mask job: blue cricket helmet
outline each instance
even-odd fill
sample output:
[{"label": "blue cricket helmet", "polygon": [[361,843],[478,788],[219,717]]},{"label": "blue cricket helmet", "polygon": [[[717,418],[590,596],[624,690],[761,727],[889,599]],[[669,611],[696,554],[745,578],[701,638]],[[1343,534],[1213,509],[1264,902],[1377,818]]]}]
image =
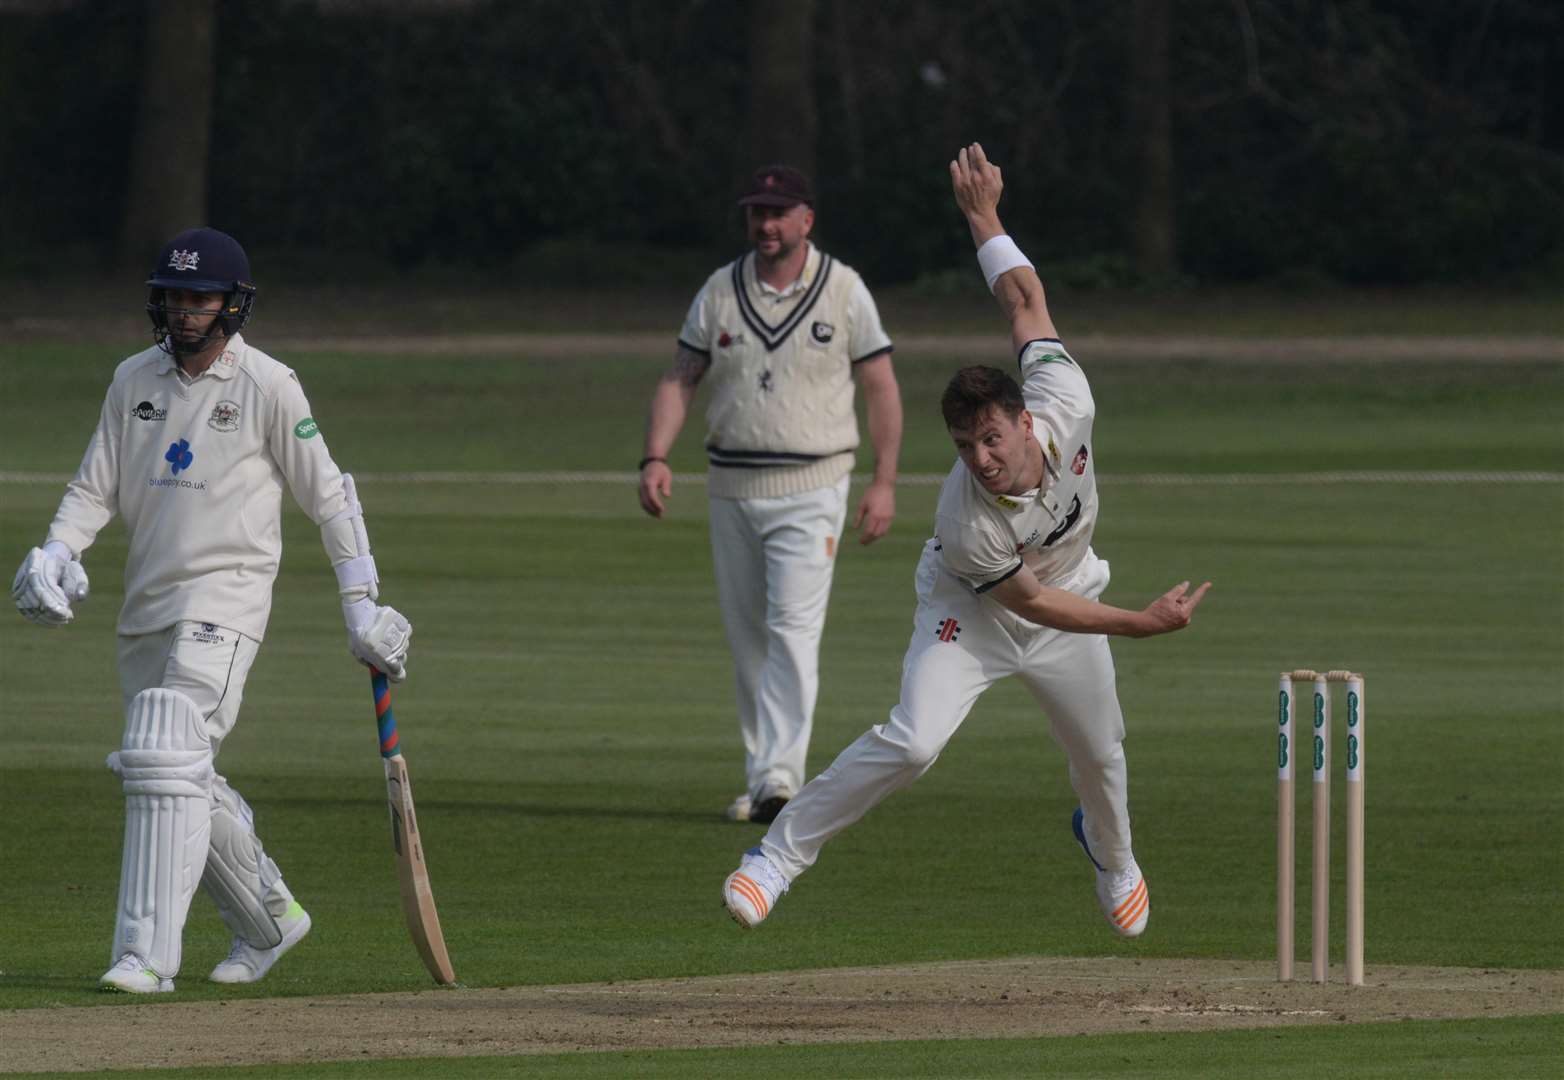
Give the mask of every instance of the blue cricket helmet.
[{"label": "blue cricket helmet", "polygon": [[150,291],[146,309],[154,327],[155,341],[166,351],[172,351],[164,293],[168,289],[180,289],[200,293],[222,293],[226,299],[213,329],[231,337],[246,325],[251,315],[257,289],[251,278],[248,258],[242,247],[233,237],[208,226],[182,231],[164,246],[146,283]]}]

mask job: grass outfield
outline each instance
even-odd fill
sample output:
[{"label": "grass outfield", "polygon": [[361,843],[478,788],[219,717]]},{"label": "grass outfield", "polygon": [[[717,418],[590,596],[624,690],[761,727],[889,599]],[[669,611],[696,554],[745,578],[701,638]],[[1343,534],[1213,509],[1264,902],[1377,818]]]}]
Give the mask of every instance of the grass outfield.
[{"label": "grass outfield", "polygon": [[[1409,1076],[1480,1080],[1559,1077],[1558,1047],[1564,1036],[1564,1019],[1553,1017],[1473,1021],[1419,1022],[1200,1034],[1148,1034],[1037,1039],[873,1043],[838,1046],[785,1046],[646,1053],[601,1052],[585,1054],[442,1059],[438,1073],[445,1080],[522,1077],[556,1080],[677,1080],[705,1076],[759,1075],[776,1079],[832,1077],[844,1080],[911,1080],[954,1077],[1070,1077],[1079,1080],[1302,1080],[1335,1074],[1370,1080]],[[357,1076],[406,1080],[430,1076],[428,1060],[383,1060],[373,1062],[208,1069],[202,1074],[221,1080],[351,1080]],[[140,1080],[189,1080],[190,1071],[151,1069],[98,1074]]]},{"label": "grass outfield", "polygon": [[[710,579],[702,488],[680,484],[671,520],[646,520],[627,484],[362,484],[386,596],[417,625],[411,679],[395,696],[447,939],[465,985],[500,986],[1039,954],[1263,958],[1273,953],[1274,672],[1302,664],[1367,672],[1368,963],[1564,968],[1561,763],[1564,759],[1564,491],[1559,484],[1115,485],[1115,475],[1263,473],[1345,469],[1564,470],[1564,375],[1558,365],[1132,364],[1082,357],[1097,390],[1104,510],[1095,545],[1116,570],[1109,601],[1138,605],[1183,576],[1212,577],[1218,584],[1189,633],[1116,645],[1140,857],[1157,899],[1148,936],[1121,943],[1100,926],[1086,866],[1067,831],[1071,797],[1061,756],[1020,688],[1003,684],[985,696],[934,771],[836,840],[759,934],[740,935],[719,911],[717,885],[759,830],[723,823],[719,811],[742,785],[727,660]],[[399,922],[367,685],[349,658],[315,530],[291,507],[271,629],[219,767],[254,805],[268,847],[317,921],[310,938],[257,987],[216,989],[200,977],[226,950],[225,933],[204,897],[194,902],[180,1001],[418,989],[428,984]],[[0,1008],[121,1003],[93,991],[112,929],[123,799],[101,761],[120,733],[112,632],[125,540],[114,525],[87,557],[96,595],[63,634],[0,619],[0,702],[9,748],[0,770],[0,807],[10,820],[0,905],[7,914]],[[640,415],[663,357],[386,358],[290,353],[337,459],[358,474],[435,470],[629,469],[639,453]],[[905,486],[893,535],[868,550],[844,543],[826,636],[811,772],[893,705],[911,612],[911,571],[932,514],[934,488]],[[98,349],[0,347],[1,470],[69,473],[81,454],[113,362]],[[1070,1063],[1069,1075],[1166,1075],[1161,1050],[1187,1037],[1135,1039],[775,1049],[782,1075],[920,1075],[1034,1073],[1027,1054]],[[1556,1020],[1287,1032],[1327,1060],[1426,1074],[1415,1054],[1445,1044],[1454,1075],[1541,1075],[1538,1044],[1559,1038]],[[909,414],[905,472],[943,471],[952,459],[931,405],[950,362],[914,358],[898,365]],[[563,1076],[718,1072],[739,1059],[716,1052],[525,1061]],[[17,558],[40,537],[60,493],[53,483],[0,483],[0,550]],[[1214,1061],[1242,1075],[1298,1075],[1255,1033],[1188,1036],[1187,1075]],[[698,431],[685,431],[674,465],[699,469]],[[1307,895],[1299,899],[1299,954],[1307,964]],[[1307,877],[1309,836],[1299,828],[1299,877]],[[1337,851],[1344,801],[1337,760]]]}]

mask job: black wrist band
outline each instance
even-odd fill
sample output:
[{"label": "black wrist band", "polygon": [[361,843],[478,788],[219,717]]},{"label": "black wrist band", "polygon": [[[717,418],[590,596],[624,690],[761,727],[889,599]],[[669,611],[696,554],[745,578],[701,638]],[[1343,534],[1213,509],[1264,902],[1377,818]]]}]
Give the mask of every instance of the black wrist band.
[{"label": "black wrist band", "polygon": [[656,462],[661,462],[666,463],[666,458],[658,456],[648,456],[641,459],[637,466],[638,471],[643,470],[649,463]]}]

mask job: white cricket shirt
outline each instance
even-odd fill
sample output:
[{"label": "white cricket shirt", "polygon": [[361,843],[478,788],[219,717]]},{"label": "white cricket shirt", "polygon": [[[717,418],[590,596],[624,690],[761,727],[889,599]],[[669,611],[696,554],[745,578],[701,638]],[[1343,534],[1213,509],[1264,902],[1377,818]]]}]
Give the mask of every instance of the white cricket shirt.
[{"label": "white cricket shirt", "polygon": [[1086,377],[1058,340],[1044,339],[1027,343],[1019,357],[1023,396],[1034,421],[1033,435],[1043,450],[1044,476],[1039,489],[1017,495],[997,495],[987,491],[959,459],[943,484],[937,507],[935,531],[944,569],[981,594],[1027,566],[1043,585],[1057,585],[1075,573],[1087,555],[1098,512],[1091,434],[1095,408]]},{"label": "white cricket shirt", "polygon": [[80,556],[116,513],[123,517],[129,536],[124,602],[116,629],[125,636],[154,632],[186,619],[219,624],[261,640],[269,617],[272,587],[281,559],[281,496],[285,482],[297,503],[317,525],[345,511],[341,473],[331,458],[293,371],[235,336],[209,369],[189,384],[183,381],[172,358],[154,346],[120,363],[105,398],[98,426],[49,530],[48,539],[62,541]]}]

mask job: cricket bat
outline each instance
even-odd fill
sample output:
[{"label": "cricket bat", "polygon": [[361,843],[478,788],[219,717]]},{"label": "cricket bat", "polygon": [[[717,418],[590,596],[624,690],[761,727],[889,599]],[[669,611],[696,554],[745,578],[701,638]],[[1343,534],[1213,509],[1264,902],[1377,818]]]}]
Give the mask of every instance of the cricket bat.
[{"label": "cricket bat", "polygon": [[393,849],[396,854],[402,904],[410,935],[426,968],[437,983],[452,986],[456,981],[445,943],[433,897],[406,766],[401,751],[386,675],[371,667],[371,682],[387,788]]}]

